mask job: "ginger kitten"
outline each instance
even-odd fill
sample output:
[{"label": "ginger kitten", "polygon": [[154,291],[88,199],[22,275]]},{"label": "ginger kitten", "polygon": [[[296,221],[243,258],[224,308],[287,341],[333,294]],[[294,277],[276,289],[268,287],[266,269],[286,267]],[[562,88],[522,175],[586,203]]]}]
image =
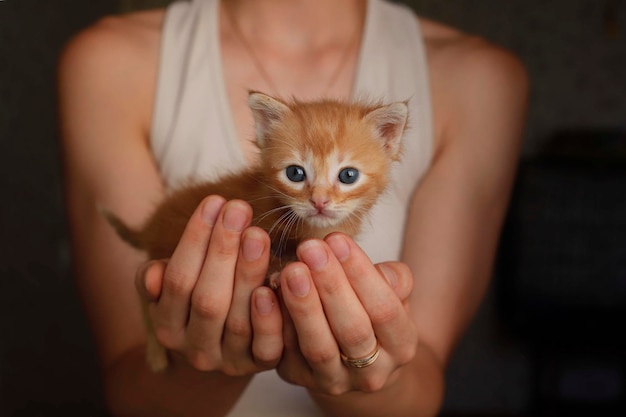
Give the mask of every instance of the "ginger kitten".
[{"label": "ginger kitten", "polygon": [[[239,199],[247,201],[253,209],[253,223],[267,231],[271,239],[272,253],[269,274],[271,287],[276,287],[278,273],[284,264],[295,259],[295,250],[298,243],[307,238],[323,238],[330,232],[339,231],[355,237],[368,211],[387,187],[392,163],[399,160],[402,147],[401,140],[409,113],[406,102],[398,102],[387,105],[358,102],[350,103],[328,100],[309,102],[294,101],[289,103],[258,92],[250,92],[249,105],[255,120],[256,142],[260,150],[260,165],[224,176],[219,181],[198,183],[185,186],[170,193],[141,228],[133,230],[110,212],[103,211],[104,216],[116,230],[120,237],[133,246],[147,252],[151,259],[167,258],[171,256],[191,215],[203,198],[216,193],[228,199]],[[152,370],[159,371],[167,368],[167,353],[157,341],[146,314],[147,335],[147,361]]]}]

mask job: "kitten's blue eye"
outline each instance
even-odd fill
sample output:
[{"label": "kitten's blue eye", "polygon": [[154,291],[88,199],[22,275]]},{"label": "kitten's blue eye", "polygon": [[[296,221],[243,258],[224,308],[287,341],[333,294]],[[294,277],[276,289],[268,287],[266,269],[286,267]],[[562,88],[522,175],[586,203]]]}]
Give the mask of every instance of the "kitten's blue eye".
[{"label": "kitten's blue eye", "polygon": [[286,168],[286,174],[289,180],[293,182],[301,182],[305,180],[306,176],[305,169],[300,166],[295,165],[291,165]]},{"label": "kitten's blue eye", "polygon": [[345,184],[352,184],[356,182],[359,176],[359,172],[357,169],[353,168],[343,168],[339,173],[338,177],[339,181]]}]

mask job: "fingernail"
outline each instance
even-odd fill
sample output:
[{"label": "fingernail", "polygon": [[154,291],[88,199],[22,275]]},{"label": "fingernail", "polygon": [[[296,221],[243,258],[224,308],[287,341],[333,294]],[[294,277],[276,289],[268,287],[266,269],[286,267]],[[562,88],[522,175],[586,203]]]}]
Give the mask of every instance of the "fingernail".
[{"label": "fingernail", "polygon": [[310,288],[310,282],[308,277],[305,271],[301,268],[295,268],[290,271],[287,277],[287,285],[291,293],[298,297],[304,297],[309,294]]},{"label": "fingernail", "polygon": [[331,236],[326,240],[334,254],[340,262],[347,260],[350,254],[350,248],[344,236],[336,234]]},{"label": "fingernail", "polygon": [[260,258],[265,246],[262,240],[260,240],[258,236],[253,236],[256,234],[252,230],[244,237],[242,250],[244,259],[247,261],[254,261]]},{"label": "fingernail", "polygon": [[397,286],[398,280],[394,269],[389,267],[384,264],[377,264],[378,268],[380,272],[381,272],[383,276],[392,288],[394,288]]},{"label": "fingernail", "polygon": [[302,243],[299,248],[299,253],[301,260],[307,264],[311,270],[316,271],[323,269],[326,265],[328,261],[328,257],[326,252],[319,241],[313,240],[309,240]]},{"label": "fingernail", "polygon": [[223,223],[225,228],[230,231],[240,232],[244,229],[247,219],[246,213],[242,207],[238,205],[230,205],[226,210],[224,214]]},{"label": "fingernail", "polygon": [[257,311],[260,315],[265,316],[271,313],[274,306],[274,302],[269,289],[265,288],[260,288],[256,291],[255,298],[255,303]]},{"label": "fingernail", "polygon": [[223,204],[223,200],[220,198],[214,196],[207,199],[202,209],[201,216],[204,222],[212,227],[216,223],[219,212]]}]

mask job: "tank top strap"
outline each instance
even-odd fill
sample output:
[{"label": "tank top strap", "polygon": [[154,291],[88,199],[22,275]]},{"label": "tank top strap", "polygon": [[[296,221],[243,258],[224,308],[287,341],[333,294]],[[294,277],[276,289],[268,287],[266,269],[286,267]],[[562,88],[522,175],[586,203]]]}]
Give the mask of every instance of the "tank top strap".
[{"label": "tank top strap", "polygon": [[400,258],[404,225],[413,192],[431,163],[433,151],[433,135],[431,102],[425,46],[417,17],[407,6],[380,0],[369,0],[363,42],[354,89],[354,97],[372,97],[386,102],[407,101],[409,108],[409,123],[403,139],[404,150],[402,160],[393,167],[390,188],[373,208],[370,215],[370,222],[366,224],[357,241],[374,262]]},{"label": "tank top strap", "polygon": [[399,189],[412,191],[413,187],[408,184],[421,176],[431,162],[433,147],[433,136],[431,102],[427,62],[424,43],[417,17],[413,11],[407,6],[380,0],[369,0],[362,50],[353,92],[355,97],[371,97],[389,102],[400,101],[408,101],[409,109],[409,128],[405,137],[405,150],[403,163],[400,167],[403,175],[397,175],[394,182]]},{"label": "tank top strap", "polygon": [[171,186],[191,178],[214,179],[218,173],[237,169],[246,163],[237,139],[224,81],[219,38],[219,0],[174,1],[167,9],[162,31],[160,58],[150,140],[153,153],[164,181]]}]

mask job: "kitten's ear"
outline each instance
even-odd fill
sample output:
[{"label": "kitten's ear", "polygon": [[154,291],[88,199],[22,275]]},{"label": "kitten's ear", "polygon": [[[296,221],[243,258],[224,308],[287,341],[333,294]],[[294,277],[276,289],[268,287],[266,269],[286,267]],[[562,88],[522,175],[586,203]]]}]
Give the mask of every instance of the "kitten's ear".
[{"label": "kitten's ear", "polygon": [[248,100],[249,106],[252,111],[255,122],[256,140],[259,147],[263,147],[265,145],[265,141],[273,124],[282,119],[287,113],[291,112],[290,108],[284,103],[276,99],[262,93],[252,91],[254,92],[250,92]]},{"label": "kitten's ear", "polygon": [[379,107],[371,111],[365,116],[365,120],[371,121],[374,125],[376,130],[376,135],[383,140],[385,150],[392,159],[398,158],[402,148],[401,141],[405,128],[408,117],[408,106],[406,102],[397,102],[391,104]]}]

